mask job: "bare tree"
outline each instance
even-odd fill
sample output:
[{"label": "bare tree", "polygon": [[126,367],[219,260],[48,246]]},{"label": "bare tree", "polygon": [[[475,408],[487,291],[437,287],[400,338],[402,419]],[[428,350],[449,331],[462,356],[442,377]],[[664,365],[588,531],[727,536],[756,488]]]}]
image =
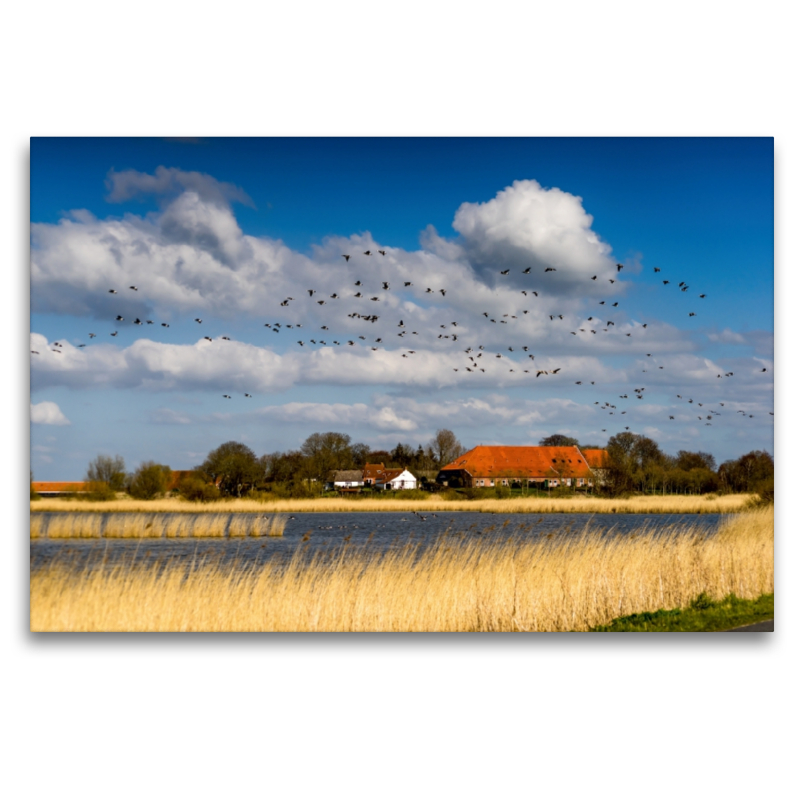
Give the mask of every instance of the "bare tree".
[{"label": "bare tree", "polygon": [[125,466],[124,459],[118,455],[113,458],[109,456],[99,455],[89,464],[85,479],[87,483],[98,484],[104,483],[114,492],[123,490],[126,480]]},{"label": "bare tree", "polygon": [[465,451],[460,442],[452,431],[447,429],[441,429],[436,431],[435,435],[429,444],[429,446],[440,469],[448,464],[464,453]]}]

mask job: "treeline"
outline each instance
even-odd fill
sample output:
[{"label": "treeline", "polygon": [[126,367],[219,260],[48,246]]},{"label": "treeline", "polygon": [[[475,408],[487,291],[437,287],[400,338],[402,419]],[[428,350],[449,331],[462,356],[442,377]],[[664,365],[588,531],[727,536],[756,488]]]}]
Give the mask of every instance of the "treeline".
[{"label": "treeline", "polygon": [[[348,435],[336,432],[314,433],[305,440],[298,450],[279,451],[259,456],[245,444],[233,441],[224,443],[210,452],[204,461],[184,476],[177,487],[170,487],[172,472],[169,466],[146,460],[133,472],[126,472],[124,458],[100,455],[90,463],[85,478],[88,485],[84,499],[110,500],[123,491],[138,499],[151,499],[162,495],[170,488],[191,501],[209,501],[223,497],[242,497],[269,493],[273,496],[298,498],[319,496],[332,472],[339,470],[362,470],[367,463],[381,463],[388,468],[406,468],[414,474],[423,488],[432,484],[438,471],[465,451],[453,431],[442,429],[425,445],[400,443],[392,450],[377,450],[364,443],[353,443]],[[611,437],[606,446],[609,458],[608,467],[595,483],[594,493],[615,496],[642,493],[652,494],[757,493],[765,501],[772,502],[774,497],[774,460],[767,451],[753,451],[718,466],[710,453],[679,450],[676,456],[665,454],[654,440],[642,435],[624,432]],[[577,440],[560,433],[539,440],[539,446],[578,446],[582,449],[601,449],[596,445],[579,444]],[[562,487],[559,491],[571,493],[575,488]],[[31,481],[31,500],[36,498]],[[498,491],[511,491],[506,487],[498,487]]]},{"label": "treeline", "polygon": [[[174,490],[182,496],[195,501],[210,501],[224,497],[242,497],[254,493],[271,493],[279,497],[312,497],[320,495],[330,474],[339,470],[362,470],[367,463],[381,463],[388,468],[407,468],[419,479],[433,481],[438,470],[463,453],[464,449],[452,431],[441,428],[425,446],[400,443],[392,450],[377,450],[363,443],[353,443],[349,435],[335,432],[315,433],[308,437],[298,450],[280,451],[259,456],[244,443],[229,441],[210,452],[204,461],[184,476]],[[89,464],[85,478],[87,490],[82,498],[90,500],[111,500],[120,492],[125,492],[138,499],[151,499],[166,493],[173,472],[169,466],[150,461],[144,462],[132,473],[126,472],[124,459],[118,455],[114,457],[100,455]],[[31,499],[36,499],[32,487]]]},{"label": "treeline", "polygon": [[687,494],[743,492],[752,492],[771,502],[774,496],[774,460],[767,451],[753,451],[717,466],[714,456],[708,453],[681,450],[674,456],[663,453],[657,443],[646,436],[623,432],[611,437],[606,446],[610,462],[605,481],[605,490],[610,494],[617,496],[635,492]]}]

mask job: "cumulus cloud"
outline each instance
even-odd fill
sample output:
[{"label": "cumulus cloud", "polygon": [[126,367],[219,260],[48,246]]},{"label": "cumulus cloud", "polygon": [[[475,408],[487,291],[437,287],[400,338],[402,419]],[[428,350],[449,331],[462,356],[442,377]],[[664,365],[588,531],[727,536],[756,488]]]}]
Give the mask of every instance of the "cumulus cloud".
[{"label": "cumulus cloud", "polygon": [[252,200],[241,188],[229,183],[219,181],[211,176],[203,173],[159,166],[153,175],[133,170],[118,171],[110,170],[106,179],[106,186],[108,190],[107,201],[114,203],[123,202],[141,195],[173,195],[185,190],[191,191],[207,202],[226,207],[232,200],[252,206]]},{"label": "cumulus cloud", "polygon": [[461,244],[466,257],[482,271],[496,274],[503,268],[513,269],[515,279],[519,281],[522,270],[530,267],[538,279],[547,267],[557,270],[547,276],[551,283],[563,292],[576,285],[576,279],[581,281],[580,293],[586,293],[588,285],[583,280],[597,273],[604,277],[618,273],[611,258],[611,247],[592,230],[593,218],[583,209],[582,198],[556,188],[545,189],[536,180],[519,180],[501,191],[491,200],[481,203],[463,203],[456,212],[452,227],[461,235]]},{"label": "cumulus cloud", "polygon": [[[40,354],[32,360],[31,381],[36,389],[63,386],[76,389],[97,386],[121,388],[143,388],[153,391],[213,390],[222,392],[275,393],[300,385],[386,385],[414,389],[460,387],[490,389],[505,386],[545,387],[570,383],[578,376],[587,380],[607,381],[624,376],[624,371],[604,367],[598,359],[585,356],[538,356],[531,361],[524,352],[458,351],[438,352],[422,348],[373,349],[362,344],[278,353],[267,347],[259,347],[245,342],[201,339],[192,344],[170,344],[142,338],[125,347],[103,344],[78,348],[65,341],[56,353],[42,334],[31,334],[31,348]],[[537,378],[536,372],[556,370],[560,372]]]},{"label": "cumulus cloud", "polygon": [[36,404],[31,404],[30,411],[31,422],[35,424],[54,425],[70,425],[71,423],[65,416],[55,402],[49,401],[43,401]]}]

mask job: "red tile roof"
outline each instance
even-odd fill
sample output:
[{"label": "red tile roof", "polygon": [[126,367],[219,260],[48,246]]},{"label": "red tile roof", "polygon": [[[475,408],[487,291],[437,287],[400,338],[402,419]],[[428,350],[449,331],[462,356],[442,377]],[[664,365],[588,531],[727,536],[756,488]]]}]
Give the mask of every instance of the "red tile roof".
[{"label": "red tile roof", "polygon": [[86,482],[53,482],[33,481],[31,486],[39,493],[58,493],[81,492],[85,491]]},{"label": "red tile roof", "polygon": [[590,468],[595,469],[608,469],[610,466],[610,462],[608,452],[603,449],[583,449],[581,451]]},{"label": "red tile roof", "polygon": [[571,477],[591,478],[591,472],[578,447],[496,446],[477,446],[441,469],[444,470],[466,470],[473,478],[518,477],[540,478]]},{"label": "red tile roof", "polygon": [[365,464],[363,475],[363,480],[377,480],[384,471],[384,466],[382,462],[378,464]]}]

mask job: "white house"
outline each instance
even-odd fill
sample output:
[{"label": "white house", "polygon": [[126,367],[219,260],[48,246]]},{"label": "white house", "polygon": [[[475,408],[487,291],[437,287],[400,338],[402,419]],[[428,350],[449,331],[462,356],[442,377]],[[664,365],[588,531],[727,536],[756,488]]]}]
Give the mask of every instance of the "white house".
[{"label": "white house", "polygon": [[327,488],[339,489],[346,488],[356,488],[364,486],[363,473],[361,470],[338,470],[331,474],[327,483]]},{"label": "white house", "polygon": [[406,469],[384,469],[379,475],[375,482],[375,488],[382,490],[392,490],[413,489],[417,489],[417,479]]}]

